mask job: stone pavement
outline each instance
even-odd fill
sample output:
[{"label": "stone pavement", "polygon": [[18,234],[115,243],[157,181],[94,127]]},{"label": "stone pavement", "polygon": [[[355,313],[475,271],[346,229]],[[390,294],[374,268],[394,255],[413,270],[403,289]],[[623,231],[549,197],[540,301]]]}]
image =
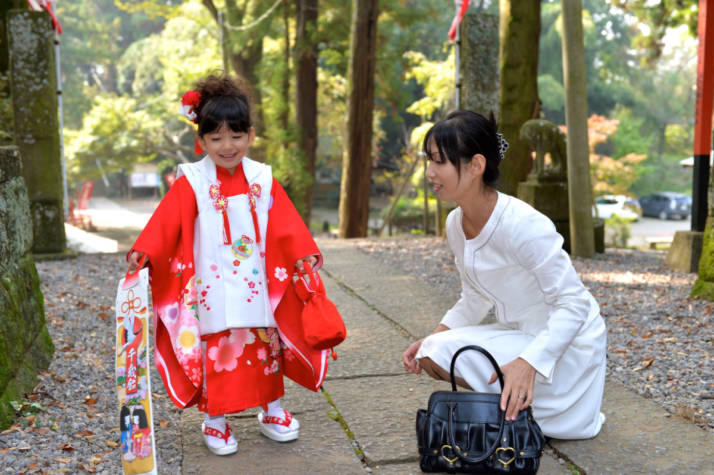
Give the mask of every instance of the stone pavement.
[{"label": "stone pavement", "polygon": [[[448,389],[448,385],[426,377],[406,374],[401,363],[401,354],[413,340],[429,333],[453,302],[439,295],[424,283],[388,266],[361,252],[345,240],[320,240],[318,244],[326,257],[322,274],[329,296],[339,308],[347,326],[348,338],[337,350],[339,358],[331,363],[322,391],[313,393],[287,381],[283,405],[298,417],[302,425],[299,441],[282,444],[273,442],[260,435],[254,410],[229,418],[239,443],[239,453],[224,457],[213,456],[203,445],[200,432],[201,414],[194,409],[183,411],[181,418],[183,441],[183,466],[185,474],[266,474],[302,473],[348,474],[366,472],[396,474],[419,473],[415,431],[416,409],[425,408],[430,392]],[[714,448],[714,435],[689,422],[670,415],[662,408],[608,378],[603,408],[608,420],[597,438],[584,441],[551,441],[542,459],[540,473],[547,474],[585,473],[590,474],[611,473],[714,474],[710,461]]]}]

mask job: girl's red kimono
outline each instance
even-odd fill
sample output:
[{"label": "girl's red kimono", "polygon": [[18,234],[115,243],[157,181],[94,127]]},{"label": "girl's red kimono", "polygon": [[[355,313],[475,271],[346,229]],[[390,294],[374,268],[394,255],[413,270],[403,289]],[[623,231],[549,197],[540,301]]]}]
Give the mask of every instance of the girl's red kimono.
[{"label": "girl's red kimono", "polygon": [[[155,361],[169,396],[178,407],[184,408],[200,402],[207,378],[210,388],[212,377],[226,375],[223,371],[260,363],[259,357],[267,356],[261,361],[281,367],[282,373],[306,388],[317,391],[324,380],[328,363],[328,350],[312,350],[303,340],[300,316],[303,304],[295,294],[292,282],[296,261],[311,255],[318,256],[318,268],[322,259],[312,236],[283,189],[272,177],[270,167],[244,157],[232,176],[206,157],[197,163],[179,165],[178,178],[164,198],[132,249],[149,257],[154,314]],[[276,361],[275,341],[269,335],[277,330],[283,361]],[[212,414],[241,411],[242,407],[216,407],[208,411]],[[249,351],[246,344],[263,340],[267,346],[252,349],[253,360],[248,359]],[[242,389],[213,383],[214,389],[223,386],[222,391],[238,391]],[[231,360],[234,353],[244,358],[236,361]]]}]

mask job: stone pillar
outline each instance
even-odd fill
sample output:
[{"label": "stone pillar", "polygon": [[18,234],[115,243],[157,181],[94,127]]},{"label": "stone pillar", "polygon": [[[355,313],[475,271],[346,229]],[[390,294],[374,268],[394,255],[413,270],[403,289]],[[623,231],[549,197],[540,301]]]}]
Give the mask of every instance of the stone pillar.
[{"label": "stone pillar", "polygon": [[31,250],[32,244],[32,230],[30,218],[30,205],[25,185],[21,175],[21,161],[16,146],[2,146],[0,150],[0,430],[11,424],[15,414],[8,402],[22,399],[26,393],[30,393],[37,383],[36,374],[49,366],[54,349],[45,321],[43,297]]},{"label": "stone pillar", "polygon": [[478,13],[470,8],[462,21],[459,32],[460,44],[459,70],[460,82],[459,86],[460,108],[472,110],[486,116],[492,111],[498,120],[499,106],[499,18],[495,15],[483,13]]},{"label": "stone pillar", "polygon": [[45,12],[12,10],[7,14],[11,92],[13,106],[16,144],[24,161],[23,173],[29,196],[34,238],[33,253],[56,253],[65,251],[66,241],[64,227],[63,196],[55,63],[53,44],[54,33],[49,15]]}]

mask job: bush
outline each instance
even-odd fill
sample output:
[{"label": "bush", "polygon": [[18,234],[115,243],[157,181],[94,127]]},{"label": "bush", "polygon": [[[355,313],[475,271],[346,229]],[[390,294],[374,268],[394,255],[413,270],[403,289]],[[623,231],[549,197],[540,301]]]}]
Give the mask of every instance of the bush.
[{"label": "bush", "polygon": [[620,248],[627,248],[627,243],[631,235],[632,222],[629,220],[614,215],[614,216],[605,220],[606,234],[606,238],[611,247]]}]

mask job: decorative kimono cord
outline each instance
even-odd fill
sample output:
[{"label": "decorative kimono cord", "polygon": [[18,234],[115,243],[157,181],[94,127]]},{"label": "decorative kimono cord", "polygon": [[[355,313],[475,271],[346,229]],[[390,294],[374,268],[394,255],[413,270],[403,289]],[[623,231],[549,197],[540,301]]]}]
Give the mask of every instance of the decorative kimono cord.
[{"label": "decorative kimono cord", "polygon": [[[230,229],[230,225],[227,214],[228,200],[222,193],[219,184],[212,184],[209,188],[209,193],[215,209],[222,212],[224,232],[224,245],[231,245],[232,241]],[[249,184],[248,198],[250,205],[250,209],[257,243],[261,243],[261,238],[256,207],[256,199],[260,197],[262,190],[260,184]]]}]

